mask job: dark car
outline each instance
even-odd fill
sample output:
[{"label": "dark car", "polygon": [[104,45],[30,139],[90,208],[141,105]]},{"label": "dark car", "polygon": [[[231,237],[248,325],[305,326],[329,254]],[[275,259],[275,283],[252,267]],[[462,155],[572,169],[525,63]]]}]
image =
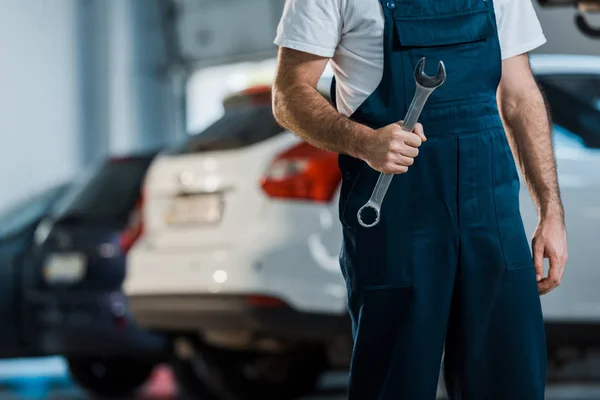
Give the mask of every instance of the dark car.
[{"label": "dark car", "polygon": [[38,193],[17,204],[0,214],[0,319],[1,323],[0,334],[0,358],[34,356],[39,355],[33,343],[29,341],[25,332],[22,296],[23,296],[22,284],[24,277],[22,267],[24,261],[30,254],[36,230],[41,220],[46,216],[53,205],[68,189],[68,184],[61,184]]},{"label": "dark car", "polygon": [[108,396],[122,396],[134,391],[145,382],[161,357],[165,342],[163,338],[138,328],[128,314],[126,300],[120,288],[125,277],[125,258],[132,236],[129,226],[135,214],[145,173],[155,154],[122,158],[112,158],[91,172],[82,175],[54,206],[48,216],[38,225],[33,260],[29,265],[31,281],[27,283],[26,305],[35,336],[33,340],[45,354],[60,354],[66,357],[73,378],[92,393]]}]

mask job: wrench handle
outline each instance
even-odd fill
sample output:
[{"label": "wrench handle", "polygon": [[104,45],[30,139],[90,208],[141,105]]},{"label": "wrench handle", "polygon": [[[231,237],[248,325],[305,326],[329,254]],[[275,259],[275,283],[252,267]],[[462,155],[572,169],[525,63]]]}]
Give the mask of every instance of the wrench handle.
[{"label": "wrench handle", "polygon": [[371,197],[369,201],[377,205],[381,205],[389,187],[394,176],[394,174],[389,174],[381,173],[376,184],[373,192]]},{"label": "wrench handle", "polygon": [[418,88],[409,107],[406,115],[403,121],[402,125],[402,129],[406,131],[412,132],[429,97],[433,91],[432,89],[422,88],[424,87],[418,87]]},{"label": "wrench handle", "polygon": [[[421,87],[418,87],[402,124],[402,129],[406,131],[412,132],[429,97],[433,90]],[[381,173],[376,184],[375,188],[371,197],[371,201],[381,205],[393,178],[394,174],[387,174]]]},{"label": "wrench handle", "polygon": [[[395,174],[389,174],[381,173],[376,184],[373,192],[369,200],[358,212],[358,219],[360,224],[364,227],[371,227],[375,225],[379,222],[381,205]],[[412,132],[429,97],[434,89],[425,88],[417,85],[417,89],[401,126],[403,130]],[[375,221],[372,223],[368,223],[363,220],[362,215],[363,211],[368,208],[372,208],[375,213]]]}]

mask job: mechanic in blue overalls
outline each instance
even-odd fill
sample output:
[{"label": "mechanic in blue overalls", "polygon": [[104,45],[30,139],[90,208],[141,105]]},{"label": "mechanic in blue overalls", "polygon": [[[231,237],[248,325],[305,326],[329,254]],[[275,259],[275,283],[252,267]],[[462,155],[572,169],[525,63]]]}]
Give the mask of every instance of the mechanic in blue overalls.
[{"label": "mechanic in blue overalls", "polygon": [[[340,197],[340,215],[344,237],[340,260],[348,291],[348,306],[353,322],[354,348],[350,371],[349,394],[350,400],[434,400],[443,355],[444,376],[450,399],[477,400],[543,400],[546,376],[546,347],[540,297],[560,284],[567,255],[563,210],[559,192],[548,115],[543,98],[533,78],[527,53],[546,41],[530,0],[287,0],[275,42],[280,48],[274,92],[274,114],[280,123],[314,145],[340,154],[339,163],[343,178]],[[413,69],[421,57],[427,57],[426,73],[436,75],[438,59],[445,61],[447,82],[432,94],[413,133],[399,128],[415,90]],[[380,224],[364,229],[357,221],[357,211],[369,199],[380,172],[396,174],[383,204]],[[513,151],[540,213],[531,252],[519,211],[519,177]],[[334,94],[337,111],[314,89],[329,60],[336,79]],[[549,270],[545,274],[543,259],[549,258]]]}]

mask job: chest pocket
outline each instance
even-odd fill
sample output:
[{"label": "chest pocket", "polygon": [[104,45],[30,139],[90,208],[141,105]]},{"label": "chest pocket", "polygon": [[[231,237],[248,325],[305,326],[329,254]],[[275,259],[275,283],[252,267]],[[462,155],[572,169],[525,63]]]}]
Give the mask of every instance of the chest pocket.
[{"label": "chest pocket", "polygon": [[[391,12],[394,33],[393,50],[397,62],[401,62],[405,70],[412,70],[420,58],[425,57],[430,60],[426,65],[426,73],[434,75],[437,69],[437,60],[443,60],[446,66],[447,79],[444,85],[434,92],[429,101],[430,105],[465,100],[494,96],[501,76],[501,56],[494,11],[492,1],[483,0],[402,0],[406,3],[399,3]],[[411,94],[414,89],[414,81],[408,78],[405,83]]]},{"label": "chest pocket", "polygon": [[495,16],[487,9],[465,12],[458,14],[429,17],[413,18],[394,17],[398,43],[403,47],[437,47],[479,41],[494,36],[496,32],[495,22],[491,19]]}]

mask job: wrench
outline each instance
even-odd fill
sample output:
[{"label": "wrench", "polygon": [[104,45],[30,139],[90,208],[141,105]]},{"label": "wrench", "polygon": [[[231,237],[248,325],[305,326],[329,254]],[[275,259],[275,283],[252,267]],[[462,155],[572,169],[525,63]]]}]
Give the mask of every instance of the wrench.
[{"label": "wrench", "polygon": [[[436,76],[430,77],[424,73],[425,62],[425,58],[421,58],[415,69],[414,74],[416,85],[416,91],[402,124],[402,129],[406,131],[412,132],[424,107],[427,100],[433,91],[439,87],[445,82],[446,76],[445,64],[441,60],[438,65],[438,71]],[[372,195],[365,205],[360,208],[357,215],[360,225],[366,228],[372,227],[378,224],[380,219],[380,213],[382,202],[386,194],[394,174],[389,174],[381,173],[379,177]],[[362,217],[363,212],[368,209],[372,209],[375,213],[375,220],[371,223],[365,222]]]}]

